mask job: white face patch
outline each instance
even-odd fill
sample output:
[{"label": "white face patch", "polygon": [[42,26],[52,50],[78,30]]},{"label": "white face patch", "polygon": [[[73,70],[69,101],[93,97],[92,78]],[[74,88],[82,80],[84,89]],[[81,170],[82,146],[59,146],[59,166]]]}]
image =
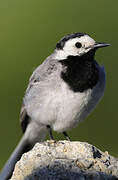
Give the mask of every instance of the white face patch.
[{"label": "white face patch", "polygon": [[[67,41],[66,41],[64,46],[62,50],[56,50],[56,54],[55,54],[57,59],[64,59],[68,57],[66,56],[72,55],[74,56],[79,55],[79,56],[86,53],[91,49],[92,49],[92,48],[95,43],[95,41],[90,37],[88,35],[84,35],[84,36],[79,37],[81,38],[77,37],[72,39],[70,39]],[[82,46],[79,48],[78,48],[74,45],[78,42],[81,43]]]}]

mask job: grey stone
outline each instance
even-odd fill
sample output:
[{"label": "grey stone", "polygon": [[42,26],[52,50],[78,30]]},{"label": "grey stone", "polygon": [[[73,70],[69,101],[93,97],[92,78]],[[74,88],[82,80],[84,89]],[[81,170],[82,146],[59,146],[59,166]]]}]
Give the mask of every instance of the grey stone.
[{"label": "grey stone", "polygon": [[45,141],[47,142],[37,143],[32,150],[22,156],[20,161],[18,161],[15,167],[15,169],[11,178],[11,180],[113,180],[118,179],[118,159],[114,158],[114,157],[109,155],[108,152],[103,152],[98,149],[94,146],[84,142],[80,142],[58,141],[59,142],[51,141]]}]

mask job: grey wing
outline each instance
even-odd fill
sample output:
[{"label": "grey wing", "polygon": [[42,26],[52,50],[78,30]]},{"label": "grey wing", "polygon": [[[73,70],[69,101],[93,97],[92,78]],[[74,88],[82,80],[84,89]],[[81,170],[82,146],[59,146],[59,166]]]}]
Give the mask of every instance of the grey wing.
[{"label": "grey wing", "polygon": [[[23,134],[25,132],[28,124],[29,124],[30,118],[27,113],[24,103],[23,103],[21,107],[20,116],[20,121],[21,127]],[[35,83],[40,81],[40,76],[38,75],[40,72],[39,68],[40,70],[40,65],[33,73],[30,78],[29,81],[29,82],[26,92],[28,92],[34,84]]]},{"label": "grey wing", "polygon": [[[52,59],[48,60],[47,60],[42,63],[44,64],[42,64],[36,68],[36,69],[31,76],[29,80],[29,82],[26,92],[27,94],[33,86],[35,86],[36,83],[42,81],[43,81],[53,72],[57,69],[56,66],[57,62],[54,60],[50,60]],[[24,133],[27,127],[27,126],[30,122],[30,118],[28,114],[27,113],[24,103],[23,102],[21,109],[20,116],[20,120],[21,126],[23,133]]]}]

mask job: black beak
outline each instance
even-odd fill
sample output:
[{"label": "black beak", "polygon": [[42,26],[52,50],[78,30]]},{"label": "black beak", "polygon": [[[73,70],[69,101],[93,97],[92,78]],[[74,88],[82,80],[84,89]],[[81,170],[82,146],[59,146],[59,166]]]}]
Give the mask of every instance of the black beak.
[{"label": "black beak", "polygon": [[94,45],[94,49],[96,49],[109,46],[111,45],[109,44],[99,42],[96,42]]}]

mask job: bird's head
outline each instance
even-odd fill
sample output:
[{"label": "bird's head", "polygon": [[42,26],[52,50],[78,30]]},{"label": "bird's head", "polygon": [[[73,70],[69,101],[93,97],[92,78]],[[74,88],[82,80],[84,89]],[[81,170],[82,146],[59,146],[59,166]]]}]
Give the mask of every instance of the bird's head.
[{"label": "bird's head", "polygon": [[64,37],[57,43],[56,48],[56,57],[59,59],[65,59],[69,56],[81,56],[85,54],[86,54],[91,51],[94,52],[99,48],[105,47],[110,45],[109,44],[97,42],[88,35],[89,34],[83,33],[74,33],[76,34],[71,34],[67,35]]}]

